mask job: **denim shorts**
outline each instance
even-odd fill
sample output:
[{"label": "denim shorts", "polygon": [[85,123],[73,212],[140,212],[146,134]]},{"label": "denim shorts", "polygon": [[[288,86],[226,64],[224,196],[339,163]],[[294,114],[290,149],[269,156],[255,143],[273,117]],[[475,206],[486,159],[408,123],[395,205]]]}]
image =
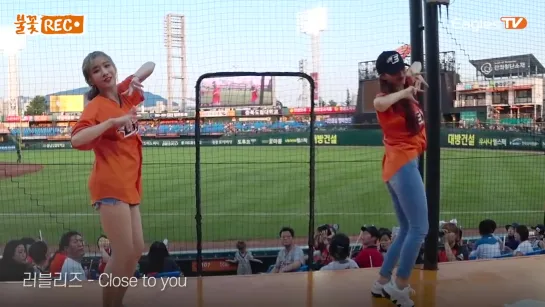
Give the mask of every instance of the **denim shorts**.
[{"label": "denim shorts", "polygon": [[[121,200],[114,198],[104,198],[97,201],[93,204],[93,208],[96,210],[99,210],[101,205],[115,205],[120,202],[122,202]],[[140,204],[128,204],[131,206],[135,206]]]}]

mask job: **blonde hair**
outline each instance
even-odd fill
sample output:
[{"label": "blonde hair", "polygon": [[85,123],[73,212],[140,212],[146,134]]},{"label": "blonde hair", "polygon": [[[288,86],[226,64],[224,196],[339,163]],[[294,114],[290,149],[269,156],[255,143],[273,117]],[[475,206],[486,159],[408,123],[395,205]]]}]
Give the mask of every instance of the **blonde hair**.
[{"label": "blonde hair", "polygon": [[83,61],[82,68],[82,72],[86,82],[91,88],[86,94],[89,101],[95,98],[100,93],[97,87],[91,83],[90,76],[91,78],[91,70],[93,61],[97,58],[102,57],[106,58],[106,60],[110,62],[114,67],[117,71],[115,64],[110,56],[105,53],[101,51],[94,51],[86,56]]}]

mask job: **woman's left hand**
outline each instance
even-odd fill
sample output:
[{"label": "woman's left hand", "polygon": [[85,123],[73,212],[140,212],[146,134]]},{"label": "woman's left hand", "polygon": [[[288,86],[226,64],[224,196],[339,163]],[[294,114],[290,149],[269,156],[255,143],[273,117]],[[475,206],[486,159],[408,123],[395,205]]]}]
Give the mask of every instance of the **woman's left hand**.
[{"label": "woman's left hand", "polygon": [[143,85],[141,83],[139,78],[135,76],[134,76],[131,81],[127,90],[122,93],[122,95],[124,95],[131,96],[134,91],[137,90],[141,90],[143,89]]},{"label": "woman's left hand", "polygon": [[415,84],[414,86],[418,89],[422,89],[422,85],[423,85],[427,88],[429,88],[429,86],[421,74],[417,74],[419,75],[414,76],[415,80]]}]

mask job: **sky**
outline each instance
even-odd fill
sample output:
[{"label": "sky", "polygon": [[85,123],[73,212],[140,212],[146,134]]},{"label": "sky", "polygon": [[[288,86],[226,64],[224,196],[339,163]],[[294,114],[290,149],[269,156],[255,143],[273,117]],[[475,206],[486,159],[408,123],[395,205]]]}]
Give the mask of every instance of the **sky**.
[{"label": "sky", "polygon": [[[49,36],[35,34],[27,36],[26,47],[19,55],[19,69],[22,96],[44,95],[86,85],[81,70],[82,61],[87,54],[96,50],[104,51],[114,59],[120,79],[133,73],[147,60],[157,64],[154,74],[144,84],[147,91],[167,97],[167,54],[164,45],[164,16],[169,13],[186,15],[187,76],[189,97],[193,97],[196,78],[205,73],[224,71],[273,71],[298,72],[300,59],[305,59],[312,65],[311,38],[297,30],[297,13],[321,6],[327,9],[327,27],[320,37],[320,95],[325,100],[345,101],[347,88],[355,95],[358,87],[358,62],[374,60],[383,50],[392,50],[410,41],[408,0],[374,1],[350,0],[312,1],[308,0],[243,1],[235,0],[175,0],[131,1],[105,0],[84,1],[78,0],[3,0],[0,15],[0,26],[13,27],[17,14],[38,15],[85,15],[85,34]],[[469,60],[532,53],[545,64],[545,19],[545,3],[526,0],[509,1],[499,0],[487,5],[483,1],[453,0],[448,10],[442,8],[440,28],[440,51],[455,51],[459,72],[465,81],[476,80],[475,68],[469,64]],[[277,78],[276,96],[287,105],[294,105],[301,92],[302,81],[292,78]],[[506,30],[500,20],[501,16],[520,16],[528,18],[528,27],[523,30]],[[0,58],[0,97],[7,96],[7,56]]]}]

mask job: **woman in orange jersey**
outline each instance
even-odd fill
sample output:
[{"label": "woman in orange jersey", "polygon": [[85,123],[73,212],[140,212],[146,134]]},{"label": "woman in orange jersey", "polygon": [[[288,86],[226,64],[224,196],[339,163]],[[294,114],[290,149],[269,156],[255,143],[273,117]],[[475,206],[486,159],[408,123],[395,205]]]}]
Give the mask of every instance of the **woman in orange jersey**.
[{"label": "woman in orange jersey", "polygon": [[[420,84],[425,83],[419,72],[414,72],[405,64],[401,55],[395,51],[385,51],[377,58],[376,67],[379,76],[381,91],[374,100],[374,106],[376,110],[379,123],[383,132],[383,139],[385,150],[382,165],[382,177],[391,195],[399,225],[399,232],[389,249],[386,255],[380,271],[380,277],[374,284],[371,291],[374,296],[384,296],[392,300],[398,307],[413,307],[415,303],[409,298],[413,291],[408,283],[411,272],[417,258],[422,243],[428,231],[427,201],[423,182],[418,167],[418,158],[426,148],[426,139],[423,113],[414,95],[420,91]],[[392,273],[394,266],[399,263],[396,279],[392,279]]]},{"label": "woman in orange jersey", "polygon": [[[139,205],[142,197],[142,141],[138,133],[138,124],[136,114],[136,108],[144,99],[141,83],[152,74],[155,64],[151,62],[145,63],[136,73],[117,84],[117,69],[111,58],[103,52],[96,51],[88,55],[83,62],[82,69],[84,77],[91,89],[87,95],[89,102],[79,120],[72,130],[71,142],[73,147],[79,150],[94,150],[95,160],[89,180],[89,188],[93,207],[99,211],[102,227],[110,242],[113,253],[105,268],[105,274],[101,276],[103,285],[113,278],[132,277],[138,262],[145,249]],[[105,286],[103,290],[103,306],[112,307],[122,306],[122,301],[127,288]]]}]

